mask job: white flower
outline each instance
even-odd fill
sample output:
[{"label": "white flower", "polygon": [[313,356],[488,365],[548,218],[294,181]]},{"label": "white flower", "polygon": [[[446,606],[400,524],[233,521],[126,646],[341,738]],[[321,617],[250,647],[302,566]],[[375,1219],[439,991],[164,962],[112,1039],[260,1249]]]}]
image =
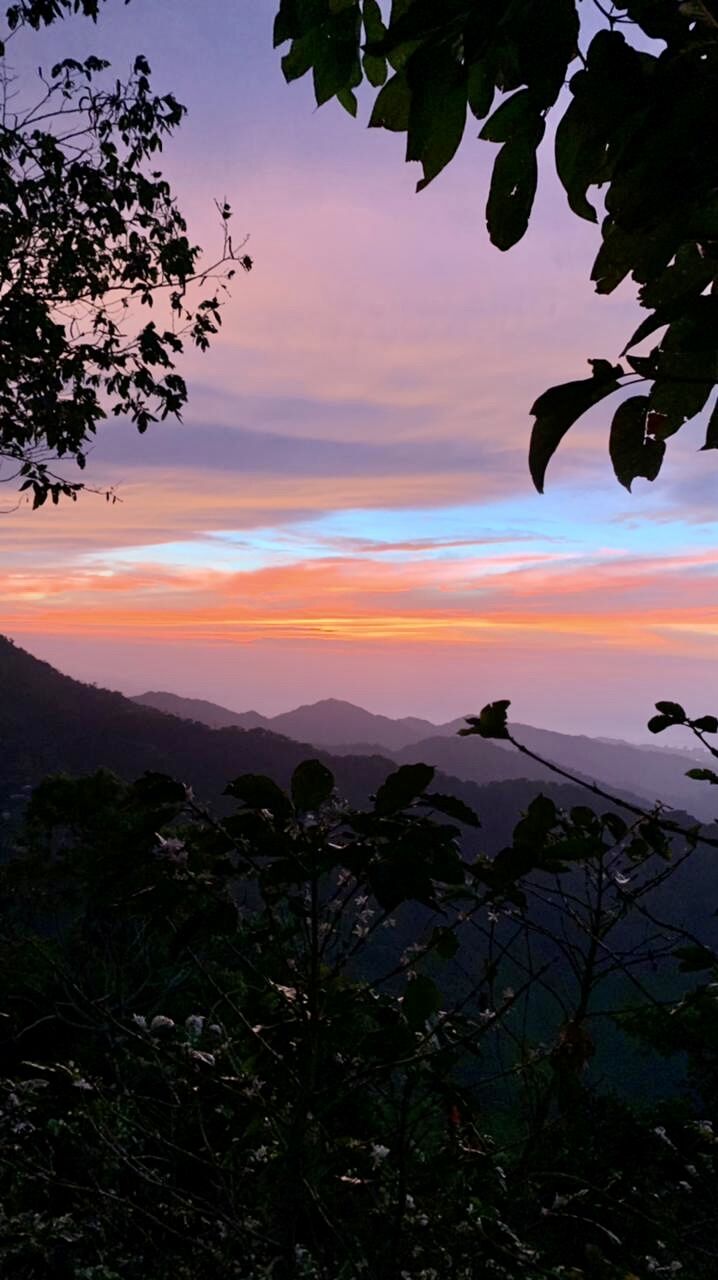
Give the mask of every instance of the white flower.
[{"label": "white flower", "polygon": [[288,1002],[293,1003],[297,1001],[297,992],[296,988],[274,983],[275,988]]},{"label": "white flower", "polygon": [[215,1056],[211,1053],[189,1048],[189,1055],[193,1061],[209,1066],[214,1066],[216,1062]]},{"label": "white flower", "polygon": [[175,863],[182,864],[187,862],[188,854],[183,841],[175,837],[164,837],[156,832],[156,838],[158,843],[155,849],[155,855]]},{"label": "white flower", "polygon": [[665,1143],[672,1148],[675,1149],[674,1145],[668,1136],[664,1127],[662,1126],[656,1126],[653,1131],[655,1135],[661,1139]]},{"label": "white flower", "polygon": [[386,1158],[390,1153],[390,1149],[387,1147],[380,1144],[372,1144],[371,1153],[372,1162],[374,1167],[378,1167]]},{"label": "white flower", "polygon": [[175,1023],[171,1018],[157,1014],[152,1020],[150,1024],[150,1030],[154,1033],[173,1030],[175,1027]]}]

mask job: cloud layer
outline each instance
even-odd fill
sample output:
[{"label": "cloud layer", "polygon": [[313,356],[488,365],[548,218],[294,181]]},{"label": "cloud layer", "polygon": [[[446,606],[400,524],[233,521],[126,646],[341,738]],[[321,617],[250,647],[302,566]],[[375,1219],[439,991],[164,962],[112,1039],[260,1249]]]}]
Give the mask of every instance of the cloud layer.
[{"label": "cloud layer", "polygon": [[[701,428],[686,428],[656,486],[628,495],[614,484],[606,457],[607,419],[600,409],[574,430],[551,469],[546,497],[532,492],[525,463],[530,403],[546,385],[583,374],[588,356],[615,356],[636,317],[630,290],[598,300],[587,285],[594,231],[570,216],[554,181],[543,180],[533,227],[524,243],[506,257],[488,247],[482,227],[488,156],[469,144],[441,181],[417,198],[393,137],[366,134],[333,105],[315,113],[308,86],[283,87],[269,32],[272,6],[211,5],[211,15],[188,0],[158,0],[142,14],[141,43],[162,85],[175,88],[191,115],[166,163],[199,238],[213,245],[212,196],[226,194],[237,210],[238,231],[251,230],[255,272],[239,280],[211,355],[187,354],[191,401],[184,426],[159,426],[140,439],[123,423],[106,424],[89,461],[90,482],[116,488],[116,505],[95,498],[32,514],[26,507],[0,517],[2,629],[76,674],[131,689],[151,684],[267,711],[328,694],[353,696],[379,709],[449,716],[481,696],[515,696],[525,717],[592,730],[639,731],[655,697],[689,697],[702,711],[718,636],[718,593],[713,456],[695,457]],[[109,53],[120,64],[136,51],[140,33],[134,13],[121,7],[94,29],[68,22],[24,47],[30,64],[57,54]]]}]

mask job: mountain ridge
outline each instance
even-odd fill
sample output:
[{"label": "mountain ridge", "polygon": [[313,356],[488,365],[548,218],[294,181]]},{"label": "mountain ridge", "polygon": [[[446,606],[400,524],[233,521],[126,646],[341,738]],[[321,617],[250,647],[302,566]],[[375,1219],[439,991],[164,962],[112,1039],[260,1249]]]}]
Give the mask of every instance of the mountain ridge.
[{"label": "mountain ridge", "polygon": [[349,729],[353,740],[367,741],[362,729],[379,726],[382,733],[376,745],[399,749],[436,731],[438,726],[427,720],[411,716],[394,719],[379,713],[373,713],[345,699],[329,698],[305,704],[273,716],[265,716],[254,711],[236,712],[219,704],[201,699],[186,698],[168,691],[149,691],[132,697],[133,701],[186,718],[197,718],[213,727],[261,727],[295,738],[303,738],[303,724],[311,724],[313,745],[330,747],[344,743]]},{"label": "mountain ridge", "polygon": [[[228,781],[243,773],[265,773],[286,787],[296,766],[309,757],[319,758],[332,770],[340,794],[354,804],[364,804],[397,766],[387,755],[335,756],[325,750],[260,728],[244,730],[237,727],[216,729],[142,705],[118,693],[76,681],[0,635],[0,849],[8,838],[12,818],[22,810],[29,790],[47,776],[59,773],[83,775],[105,768],[130,781],[148,771],[166,773],[191,786],[198,797],[221,810],[229,803],[221,798]],[[535,783],[527,779],[486,787],[436,771],[435,789],[453,794],[479,812],[483,823],[479,837],[482,849],[492,853],[508,841],[517,818],[536,793]],[[546,789],[563,808],[581,802],[583,794],[579,787],[553,784]]]},{"label": "mountain ridge", "polygon": [[[398,763],[411,763],[421,758],[453,776],[482,785],[496,781],[508,781],[526,778],[544,783],[556,777],[547,766],[518,753],[511,743],[456,736],[465,721],[461,718],[436,725],[418,717],[392,718],[370,712],[342,699],[327,699],[262,719],[264,729],[331,750],[336,756],[385,754]],[[511,723],[511,729],[529,750],[585,781],[599,783],[624,797],[631,793],[650,806],[658,801],[678,809],[687,809],[706,822],[715,820],[715,806],[709,790],[686,777],[686,767],[697,758],[686,750],[640,746],[617,739],[594,738],[585,734],[565,734],[520,723]],[[147,698],[166,700],[172,707],[172,714],[201,716],[202,700],[184,699],[174,694],[137,695],[133,700],[141,703]],[[239,713],[208,702],[215,721],[226,715],[239,727],[257,712]]]}]

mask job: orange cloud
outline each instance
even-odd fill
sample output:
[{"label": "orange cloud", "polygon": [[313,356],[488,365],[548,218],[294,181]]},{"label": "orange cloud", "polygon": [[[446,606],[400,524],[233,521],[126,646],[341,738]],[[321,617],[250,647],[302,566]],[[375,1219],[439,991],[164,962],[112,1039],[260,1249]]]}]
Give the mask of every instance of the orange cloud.
[{"label": "orange cloud", "polygon": [[[718,555],[673,556],[664,562],[603,563],[592,569],[544,554],[533,556],[490,555],[455,565],[426,561],[401,564],[359,559],[313,561],[237,573],[147,565],[86,568],[68,573],[60,569],[4,573],[0,581],[5,607],[4,630],[26,634],[115,636],[142,640],[234,645],[262,640],[334,640],[356,644],[439,644],[448,648],[470,645],[510,645],[531,640],[560,647],[590,643],[633,652],[685,652],[714,639],[718,625],[718,607],[702,609],[699,619],[686,577],[690,570],[718,564]],[[600,602],[595,602],[596,577],[601,578]],[[633,595],[628,609],[624,597],[629,586]]]}]

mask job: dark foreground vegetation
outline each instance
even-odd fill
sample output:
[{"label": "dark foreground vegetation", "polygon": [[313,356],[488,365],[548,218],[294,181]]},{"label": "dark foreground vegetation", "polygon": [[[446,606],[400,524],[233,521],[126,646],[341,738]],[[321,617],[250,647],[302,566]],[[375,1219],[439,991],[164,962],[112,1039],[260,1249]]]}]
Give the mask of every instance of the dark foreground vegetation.
[{"label": "dark foreground vegetation", "polygon": [[[298,765],[286,790],[267,777],[248,773],[230,782],[221,818],[170,778],[151,772],[130,784],[109,773],[48,779],[35,790],[2,877],[0,1252],[4,1274],[27,1280],[241,1277],[371,1278],[584,1277],[715,1276],[718,965],[710,932],[697,936],[679,889],[694,859],[703,865],[703,897],[710,897],[718,837],[662,814],[612,807],[595,794],[567,811],[545,795],[533,798],[507,846],[485,858],[479,819],[464,801],[437,791],[430,766],[403,766],[386,778],[367,807],[344,802],[325,763],[313,759]],[[468,727],[483,737],[506,736],[506,704],[496,704]],[[682,709],[664,703],[655,729],[683,719]],[[708,743],[718,724],[706,716],[693,724]]]}]

